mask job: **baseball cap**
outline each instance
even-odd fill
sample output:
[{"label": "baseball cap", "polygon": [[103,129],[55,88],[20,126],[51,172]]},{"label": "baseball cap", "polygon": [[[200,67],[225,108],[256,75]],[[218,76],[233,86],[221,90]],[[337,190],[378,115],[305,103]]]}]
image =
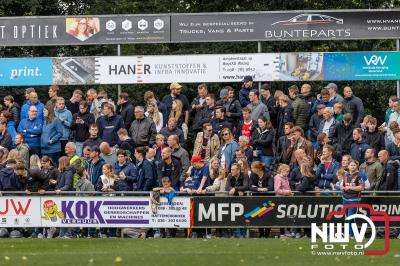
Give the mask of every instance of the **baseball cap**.
[{"label": "baseball cap", "polygon": [[328,85],[323,88],[325,88],[329,89],[333,88],[333,89],[337,90],[337,85],[334,83],[329,83]]},{"label": "baseball cap", "polygon": [[177,82],[172,82],[170,85],[170,89],[172,90],[173,89],[178,89],[183,87]]},{"label": "baseball cap", "polygon": [[228,89],[224,88],[220,91],[220,98],[223,98],[228,96]]},{"label": "baseball cap", "polygon": [[253,77],[249,75],[248,75],[243,78],[243,82],[253,81]]},{"label": "baseball cap", "polygon": [[200,155],[195,155],[193,156],[192,157],[191,162],[194,163],[203,162],[203,161]]}]

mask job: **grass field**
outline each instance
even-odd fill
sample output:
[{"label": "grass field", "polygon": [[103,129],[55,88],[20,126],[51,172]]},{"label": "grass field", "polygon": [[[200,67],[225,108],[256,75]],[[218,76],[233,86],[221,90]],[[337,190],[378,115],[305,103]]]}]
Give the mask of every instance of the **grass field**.
[{"label": "grass field", "polygon": [[[332,265],[400,265],[400,240],[391,240],[391,248],[389,253],[383,256],[314,256],[310,254],[310,239],[289,239],[285,240],[275,239],[149,239],[74,239],[67,240],[59,239],[44,240],[38,239],[1,239],[0,244],[0,265],[36,265],[40,266],[75,265],[95,266],[110,265],[161,265],[165,266],[172,265],[244,265],[248,266],[257,265],[321,265],[325,266]],[[381,247],[383,242],[377,239],[375,245]]]}]

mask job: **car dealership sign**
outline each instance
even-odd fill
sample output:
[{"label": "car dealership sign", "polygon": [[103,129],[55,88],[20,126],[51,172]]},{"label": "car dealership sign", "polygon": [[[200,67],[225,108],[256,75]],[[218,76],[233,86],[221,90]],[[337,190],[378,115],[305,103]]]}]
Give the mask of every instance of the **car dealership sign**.
[{"label": "car dealership sign", "polygon": [[174,14],[134,15],[109,15],[34,17],[6,17],[0,18],[0,46],[27,46],[60,45],[113,44],[136,43],[169,43],[192,42],[245,41],[313,40],[377,39],[400,39],[400,10],[394,9],[379,10],[316,10],[224,13]]}]

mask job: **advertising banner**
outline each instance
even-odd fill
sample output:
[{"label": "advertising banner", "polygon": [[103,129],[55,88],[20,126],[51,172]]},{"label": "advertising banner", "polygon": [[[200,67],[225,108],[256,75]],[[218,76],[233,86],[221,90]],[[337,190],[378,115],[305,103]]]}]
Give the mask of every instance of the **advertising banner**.
[{"label": "advertising banner", "polygon": [[[310,227],[312,223],[320,224],[324,222],[326,217],[330,212],[339,210],[343,207],[341,197],[304,197],[300,196],[292,197],[278,197],[255,196],[251,197],[194,197],[194,227]],[[389,196],[381,197],[366,197],[362,199],[361,203],[371,204],[374,211],[385,211],[391,217],[390,227],[400,227],[400,197]],[[366,212],[360,209],[360,213]]]},{"label": "advertising banner", "polygon": [[40,197],[16,197],[0,196],[0,227],[32,227],[37,226],[41,224],[41,218],[39,210],[40,202]]},{"label": "advertising banner", "polygon": [[162,197],[156,213],[151,212],[151,203],[149,197],[0,197],[0,227],[94,227],[98,228],[107,227],[171,228],[190,228],[190,197],[175,197],[169,205],[167,199]]},{"label": "advertising banner", "polygon": [[0,18],[0,46],[32,46],[55,45],[73,45],[106,44],[141,43],[164,43],[170,41],[170,17],[166,15],[111,15],[109,16],[82,16],[66,17],[62,16],[54,17],[4,17]]},{"label": "advertising banner", "polygon": [[244,76],[249,75],[253,75],[255,80],[259,81],[268,80],[276,80],[280,78],[277,69],[279,62],[279,54],[216,54],[214,55],[193,55],[171,56],[135,56],[113,57],[104,57],[96,58],[95,69],[96,83],[103,84],[122,84],[145,83],[169,83],[173,81],[182,82],[238,82],[242,81]]},{"label": "advertising banner", "polygon": [[246,41],[272,41],[319,40],[373,39],[396,39],[400,36],[399,31],[400,27],[399,10],[307,10],[301,11],[244,12],[240,13],[198,14],[183,14],[171,16],[171,42],[175,42]]},{"label": "advertising banner", "polygon": [[170,83],[174,81],[182,83],[223,82],[229,83],[242,82],[244,76],[251,75],[254,81],[316,81],[355,80],[400,80],[400,52],[358,52],[336,53],[297,52],[295,53],[264,53],[242,54],[219,54],[154,56],[150,55],[138,56],[79,57],[0,59],[0,86],[68,85],[121,84]]},{"label": "advertising banner", "polygon": [[52,78],[52,62],[51,58],[9,58],[5,59],[0,59],[0,86],[21,86],[44,85],[48,85],[53,83]]},{"label": "advertising banner", "polygon": [[132,15],[128,14],[116,15],[60,16],[14,17],[0,17],[0,46],[28,46],[61,45],[112,44],[137,43],[161,43],[239,41],[325,40],[368,39],[399,39],[400,11],[393,9],[380,10],[308,10],[286,11],[250,12],[222,13],[173,14]]},{"label": "advertising banner", "polygon": [[324,79],[327,80],[388,80],[400,79],[400,70],[399,66],[400,60],[400,53],[396,52],[356,52],[352,53],[328,53],[324,54]]}]

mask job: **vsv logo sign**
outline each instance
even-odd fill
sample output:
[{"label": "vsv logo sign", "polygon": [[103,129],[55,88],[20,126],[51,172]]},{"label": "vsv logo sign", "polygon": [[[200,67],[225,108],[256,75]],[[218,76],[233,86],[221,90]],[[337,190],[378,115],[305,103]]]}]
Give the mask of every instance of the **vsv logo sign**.
[{"label": "vsv logo sign", "polygon": [[383,65],[384,65],[387,59],[387,56],[381,57],[382,56],[373,55],[368,58],[369,57],[365,56],[364,57],[365,62],[369,67],[371,64],[377,66],[378,64]]}]

